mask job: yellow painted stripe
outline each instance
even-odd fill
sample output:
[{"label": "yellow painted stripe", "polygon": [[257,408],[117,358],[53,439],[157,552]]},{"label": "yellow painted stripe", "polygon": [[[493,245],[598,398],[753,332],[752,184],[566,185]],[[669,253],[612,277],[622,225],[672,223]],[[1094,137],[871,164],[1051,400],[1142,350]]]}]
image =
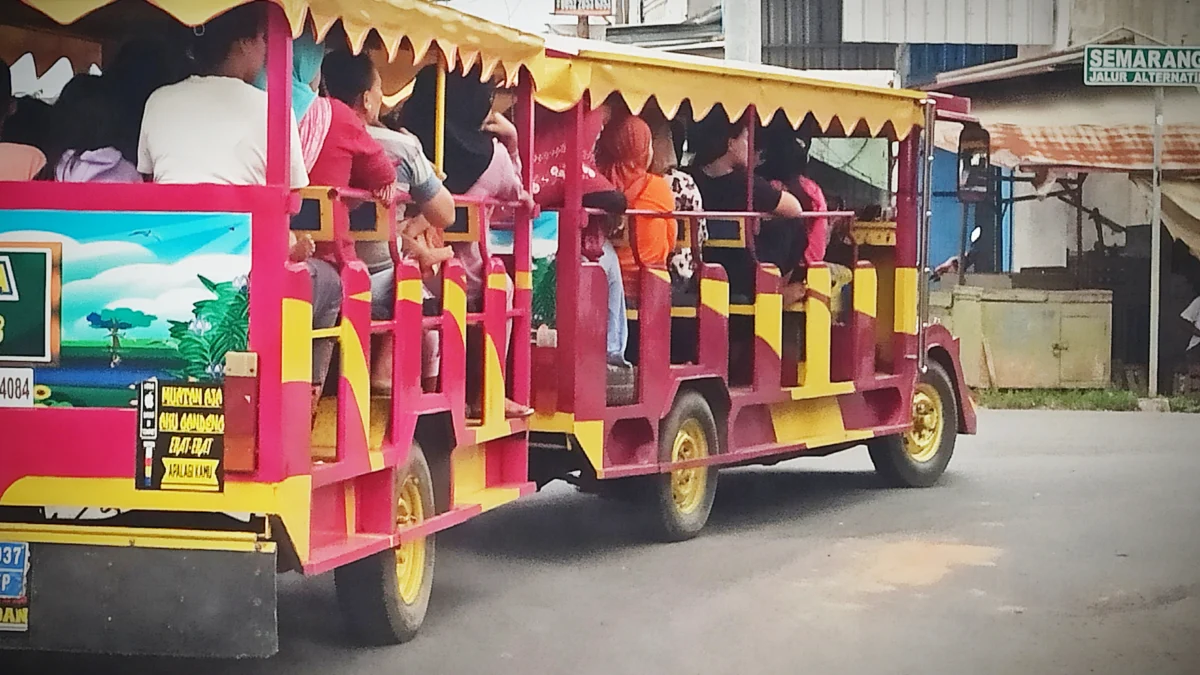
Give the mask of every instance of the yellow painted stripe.
[{"label": "yellow painted stripe", "polygon": [[707,278],[700,278],[700,300],[703,305],[723,317],[728,317],[730,312],[728,282]]},{"label": "yellow painted stripe", "polygon": [[403,301],[422,303],[422,294],[423,285],[420,279],[401,279],[398,283],[398,297]]},{"label": "yellow painted stripe", "polygon": [[453,449],[451,456],[451,468],[453,487],[454,507],[474,504],[469,500],[469,496],[484,490],[486,486],[486,458],[484,446],[478,445],[464,445]]},{"label": "yellow painted stripe", "polygon": [[[350,322],[343,320],[342,345],[342,374],[349,383],[354,402],[359,412],[363,438],[369,440],[370,410],[369,367],[366,353],[357,333]],[[377,448],[370,448],[368,443],[368,457],[371,470],[376,471],[383,468],[384,462],[382,451]]]},{"label": "yellow painted stripe", "polygon": [[831,338],[832,316],[830,307],[817,296],[830,297],[832,281],[829,268],[815,267],[808,270],[806,279],[808,287],[816,294],[808,297],[805,302],[805,360],[798,374],[802,388],[821,387],[827,385],[831,377]]},{"label": "yellow painted stripe", "polygon": [[838,401],[834,398],[820,398],[807,400],[777,403],[769,406],[770,413],[777,440],[782,444],[804,443],[809,447],[816,447],[836,443],[869,438],[873,436],[870,430],[846,430]]},{"label": "yellow painted stripe", "polygon": [[310,338],[312,321],[312,309],[310,303],[285,297],[282,304],[281,331],[281,378],[283,383],[298,382],[310,383],[312,378],[312,342]]},{"label": "yellow painted stripe", "polygon": [[365,291],[351,295],[350,298],[353,300],[365,302],[369,304],[372,299],[372,295],[369,290]]},{"label": "yellow painted stripe", "polygon": [[603,460],[604,442],[604,422],[598,421],[577,421],[574,425],[574,434],[590,464],[598,477],[604,477],[604,464]]},{"label": "yellow painted stripe", "polygon": [[528,290],[532,289],[532,281],[531,272],[527,271],[517,271],[515,283],[518,290]]},{"label": "yellow painted stripe", "polygon": [[504,419],[505,384],[499,352],[495,341],[490,333],[485,333],[484,390],[483,395],[485,423]]},{"label": "yellow painted stripe", "polygon": [[777,355],[781,354],[782,338],[782,295],[771,293],[761,293],[756,296],[755,305],[755,332],[757,337],[765,341]]},{"label": "yellow painted stripe", "polygon": [[357,532],[356,494],[354,481],[346,481],[343,485],[345,510],[346,532],[349,536]]},{"label": "yellow painted stripe", "polygon": [[463,495],[461,499],[456,499],[456,506],[471,505],[479,505],[484,512],[514,501],[521,496],[519,488],[511,487],[487,488],[467,495]]},{"label": "yellow painted stripe", "polygon": [[575,423],[573,414],[559,411],[548,413],[544,411],[535,411],[535,414],[530,418],[529,427],[530,431],[568,433],[573,433]]},{"label": "yellow painted stripe", "polygon": [[143,528],[130,528],[10,523],[0,524],[0,536],[33,543],[68,544],[184,550],[204,550],[250,552],[275,552],[275,542],[258,540],[256,533]]},{"label": "yellow painted stripe", "polygon": [[894,328],[895,332],[916,335],[918,331],[918,295],[919,289],[917,268],[897,268],[895,272],[896,283],[895,290],[895,315]]},{"label": "yellow painted stripe", "polygon": [[877,274],[875,268],[857,268],[854,273],[853,296],[854,310],[860,314],[864,314],[873,318],[877,316],[878,297],[877,299],[878,285]]},{"label": "yellow painted stripe", "polygon": [[[278,484],[234,482],[225,482],[225,493],[176,492],[168,493],[135,489],[133,481],[126,478],[73,478],[28,476],[19,479],[0,496],[0,506],[39,506],[50,504],[85,507],[100,506],[130,510],[199,512],[203,513],[244,512],[268,514],[280,516],[301,561],[306,563],[310,554],[310,519],[311,475],[291,477]],[[4,531],[8,524],[0,526],[0,532]]]}]

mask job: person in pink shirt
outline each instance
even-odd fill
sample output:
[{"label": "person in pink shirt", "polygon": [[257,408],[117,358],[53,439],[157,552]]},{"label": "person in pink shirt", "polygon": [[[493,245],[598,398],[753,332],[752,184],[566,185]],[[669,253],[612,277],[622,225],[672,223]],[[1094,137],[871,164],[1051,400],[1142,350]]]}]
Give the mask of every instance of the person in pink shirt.
[{"label": "person in pink shirt", "polygon": [[4,122],[12,112],[13,106],[11,72],[6,62],[0,59],[0,181],[32,181],[42,170],[46,163],[46,159],[43,153],[35,147],[22,144],[3,142],[3,128]]}]

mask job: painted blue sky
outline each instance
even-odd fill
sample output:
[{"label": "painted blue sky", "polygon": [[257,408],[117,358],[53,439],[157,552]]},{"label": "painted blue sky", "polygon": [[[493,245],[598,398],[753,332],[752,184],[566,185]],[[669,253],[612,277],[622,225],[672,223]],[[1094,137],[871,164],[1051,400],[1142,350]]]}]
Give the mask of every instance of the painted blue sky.
[{"label": "painted blue sky", "polygon": [[166,339],[169,319],[185,320],[191,317],[192,303],[210,297],[196,276],[200,274],[215,281],[227,281],[248,273],[250,258],[250,216],[243,214],[49,211],[7,211],[0,232],[0,241],[57,241],[63,244],[63,287],[62,320],[64,342],[99,339],[101,335],[87,324],[86,314],[107,308],[126,307],[159,317],[151,327],[130,330],[129,338]]}]

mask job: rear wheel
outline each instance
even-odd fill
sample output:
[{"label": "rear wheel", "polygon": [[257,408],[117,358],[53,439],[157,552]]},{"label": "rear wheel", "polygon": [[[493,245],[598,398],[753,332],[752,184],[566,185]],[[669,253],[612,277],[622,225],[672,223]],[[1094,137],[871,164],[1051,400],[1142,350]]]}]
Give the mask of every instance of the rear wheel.
[{"label": "rear wheel", "polygon": [[947,468],[954,451],[958,426],[958,411],[953,382],[943,367],[931,362],[915,388],[912,404],[912,428],[904,434],[876,439],[869,444],[870,457],[877,471],[891,485],[899,487],[928,487],[934,485]]},{"label": "rear wheel", "polygon": [[[382,645],[404,643],[415,637],[425,617],[432,587],[435,556],[435,536],[427,535],[337,569],[334,574],[338,600],[352,636],[367,645]],[[413,444],[407,465],[396,474],[397,527],[403,529],[418,525],[434,514],[433,484],[428,463],[420,446]]]},{"label": "rear wheel", "polygon": [[[658,537],[667,541],[682,541],[696,536],[706,523],[711,511],[716,489],[717,469],[712,466],[697,466],[676,470],[649,478],[653,488],[651,502],[653,511],[651,521]],[[705,399],[695,391],[684,391],[679,395],[670,413],[662,424],[659,445],[659,458],[661,462],[679,462],[704,459],[719,453],[720,442],[714,417]]]}]

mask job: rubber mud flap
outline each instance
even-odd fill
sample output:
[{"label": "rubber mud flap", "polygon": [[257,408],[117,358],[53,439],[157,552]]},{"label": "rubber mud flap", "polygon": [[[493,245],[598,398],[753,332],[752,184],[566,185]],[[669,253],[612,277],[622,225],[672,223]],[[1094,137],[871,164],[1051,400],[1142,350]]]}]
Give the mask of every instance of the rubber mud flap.
[{"label": "rubber mud flap", "polygon": [[233,658],[270,656],[278,651],[275,553],[164,549],[32,543],[29,552],[28,605],[28,632],[0,632],[0,648],[111,654]]}]

